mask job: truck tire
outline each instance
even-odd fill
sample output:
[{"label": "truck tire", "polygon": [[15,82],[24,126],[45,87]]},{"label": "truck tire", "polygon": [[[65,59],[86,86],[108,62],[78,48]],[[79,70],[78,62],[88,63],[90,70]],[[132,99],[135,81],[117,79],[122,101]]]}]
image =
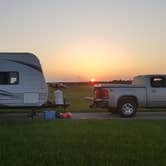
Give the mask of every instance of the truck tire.
[{"label": "truck tire", "polygon": [[135,115],[137,111],[137,104],[134,100],[130,99],[122,99],[119,103],[118,108],[118,112],[119,112],[121,116],[126,118],[131,117]]}]

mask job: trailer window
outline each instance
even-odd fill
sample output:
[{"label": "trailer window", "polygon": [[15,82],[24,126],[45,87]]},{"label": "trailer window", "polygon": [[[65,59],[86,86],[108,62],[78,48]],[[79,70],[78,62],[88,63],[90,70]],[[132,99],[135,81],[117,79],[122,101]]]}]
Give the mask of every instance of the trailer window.
[{"label": "trailer window", "polygon": [[151,79],[151,86],[154,87],[166,87],[166,79],[163,77],[154,77],[152,78]]},{"label": "trailer window", "polygon": [[19,78],[18,72],[0,72],[0,84],[3,85],[9,85],[18,84]]}]

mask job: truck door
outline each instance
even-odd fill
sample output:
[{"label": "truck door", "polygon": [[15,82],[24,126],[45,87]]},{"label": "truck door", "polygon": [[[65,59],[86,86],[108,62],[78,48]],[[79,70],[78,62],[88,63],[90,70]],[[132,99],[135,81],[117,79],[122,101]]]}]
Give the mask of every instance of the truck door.
[{"label": "truck door", "polygon": [[150,80],[150,87],[148,91],[148,105],[151,107],[165,107],[166,105],[166,78],[163,76],[153,76],[155,77],[151,77]]}]

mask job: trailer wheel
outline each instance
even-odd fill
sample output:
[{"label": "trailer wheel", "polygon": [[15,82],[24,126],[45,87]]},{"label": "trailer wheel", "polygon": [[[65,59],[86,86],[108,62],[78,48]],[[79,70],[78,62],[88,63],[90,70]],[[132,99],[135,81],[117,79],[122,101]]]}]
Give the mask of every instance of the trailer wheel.
[{"label": "trailer wheel", "polygon": [[135,115],[137,111],[137,104],[134,100],[130,99],[124,99],[120,101],[118,108],[118,110],[122,117],[127,117],[125,118],[130,117],[131,117]]}]

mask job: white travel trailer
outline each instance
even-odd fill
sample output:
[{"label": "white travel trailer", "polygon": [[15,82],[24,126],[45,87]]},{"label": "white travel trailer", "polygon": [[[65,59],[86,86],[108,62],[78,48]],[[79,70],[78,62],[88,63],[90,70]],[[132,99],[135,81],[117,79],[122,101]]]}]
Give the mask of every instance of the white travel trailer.
[{"label": "white travel trailer", "polygon": [[40,63],[37,57],[34,55],[30,53],[0,53],[0,107],[37,107],[41,106],[46,102],[48,95],[48,90],[47,86],[42,70]]}]

